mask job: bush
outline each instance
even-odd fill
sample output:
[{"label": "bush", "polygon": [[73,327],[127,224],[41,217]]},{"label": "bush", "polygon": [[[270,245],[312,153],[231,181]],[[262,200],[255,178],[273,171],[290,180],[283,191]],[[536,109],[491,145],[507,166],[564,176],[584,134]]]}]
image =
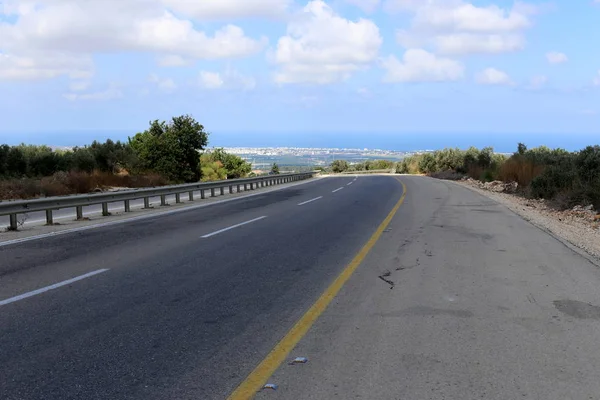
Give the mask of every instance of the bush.
[{"label": "bush", "polygon": [[343,160],[336,160],[332,162],[331,167],[332,171],[335,173],[340,173],[349,170],[349,165],[347,161]]}]

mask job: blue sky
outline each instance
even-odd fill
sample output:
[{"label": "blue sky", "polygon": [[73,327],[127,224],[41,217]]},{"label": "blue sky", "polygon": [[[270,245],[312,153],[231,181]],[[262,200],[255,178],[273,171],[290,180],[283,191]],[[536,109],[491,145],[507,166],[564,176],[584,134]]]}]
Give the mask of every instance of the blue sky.
[{"label": "blue sky", "polygon": [[600,132],[600,0],[538,2],[443,0],[333,0],[329,1],[259,0],[86,0],[0,0],[0,141],[15,142],[35,131],[37,141],[79,144],[86,133],[110,130],[133,133],[145,129],[149,120],[190,113],[216,136],[232,132],[251,135],[297,135],[302,132],[325,132],[342,135],[347,132],[374,132],[383,135],[483,133],[495,137],[517,133],[539,133],[559,135],[568,143],[570,135],[578,134],[593,138]]}]

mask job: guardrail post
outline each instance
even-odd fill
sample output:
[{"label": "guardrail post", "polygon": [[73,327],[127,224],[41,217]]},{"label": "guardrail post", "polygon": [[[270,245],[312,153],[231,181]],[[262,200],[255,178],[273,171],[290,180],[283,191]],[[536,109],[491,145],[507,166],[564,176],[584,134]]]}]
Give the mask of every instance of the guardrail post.
[{"label": "guardrail post", "polygon": [[189,201],[193,201],[194,199],[194,191],[189,191],[188,195]]},{"label": "guardrail post", "polygon": [[10,214],[9,217],[10,224],[9,226],[9,230],[16,230],[18,229],[17,214]]},{"label": "guardrail post", "polygon": [[105,216],[109,216],[110,214],[108,210],[108,203],[102,203],[102,215]]},{"label": "guardrail post", "polygon": [[222,197],[225,193],[224,187],[220,187],[220,195],[222,195]]},{"label": "guardrail post", "polygon": [[150,208],[150,204],[149,197],[144,197],[144,207],[145,209],[149,209]]},{"label": "guardrail post", "polygon": [[260,183],[261,185],[261,187],[265,187],[265,183],[263,179]]},{"label": "guardrail post", "polygon": [[241,188],[241,186],[239,183],[237,186],[237,193],[239,193]]},{"label": "guardrail post", "polygon": [[211,197],[215,197],[215,188],[211,188],[210,191],[211,189]]},{"label": "guardrail post", "polygon": [[162,195],[160,196],[161,202],[161,206],[165,206],[169,205],[166,200],[166,195]]},{"label": "guardrail post", "polygon": [[229,193],[232,194],[233,192],[233,185],[230,185],[229,188]]},{"label": "guardrail post", "polygon": [[47,210],[46,211],[46,224],[49,225],[53,225],[53,211],[49,209]]},{"label": "guardrail post", "polygon": [[83,218],[83,211],[82,206],[76,206],[76,219],[78,220],[82,220]]},{"label": "guardrail post", "polygon": [[124,210],[125,212],[129,212],[131,211],[130,204],[130,200],[125,200],[124,203]]},{"label": "guardrail post", "polygon": [[248,189],[248,188],[247,184],[244,184],[244,191],[247,191]]},{"label": "guardrail post", "polygon": [[201,194],[201,199],[205,199],[205,190],[203,189],[200,190]]},{"label": "guardrail post", "polygon": [[180,193],[176,193],[175,195],[175,199],[176,203],[181,203],[181,200]]}]

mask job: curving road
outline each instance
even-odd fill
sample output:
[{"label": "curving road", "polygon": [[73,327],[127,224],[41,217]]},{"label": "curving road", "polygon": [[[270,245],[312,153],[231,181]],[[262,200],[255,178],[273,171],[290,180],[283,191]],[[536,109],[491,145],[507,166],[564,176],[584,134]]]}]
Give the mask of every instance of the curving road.
[{"label": "curving road", "polygon": [[[418,177],[390,176],[349,176],[324,179],[262,195],[168,215],[0,247],[0,391],[2,399],[204,399],[244,398],[235,389],[250,382],[277,384],[277,389],[263,389],[256,397],[260,399],[515,399],[600,399],[600,385],[595,368],[600,362],[600,270],[594,262],[487,198],[451,183]],[[311,318],[307,331],[286,342],[297,321],[306,321],[308,309],[322,300],[338,277],[348,278],[335,298]],[[275,363],[272,351],[283,337],[285,360],[307,356],[306,364]],[[251,371],[265,359],[269,376]]]}]

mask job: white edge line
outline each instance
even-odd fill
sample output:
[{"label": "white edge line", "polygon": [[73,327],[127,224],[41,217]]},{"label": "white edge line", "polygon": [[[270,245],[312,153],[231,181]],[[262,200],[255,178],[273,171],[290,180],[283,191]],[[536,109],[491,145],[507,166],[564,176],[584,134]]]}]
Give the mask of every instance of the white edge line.
[{"label": "white edge line", "polygon": [[71,279],[67,280],[48,286],[32,291],[13,297],[0,301],[0,306],[6,305],[12,303],[46,292],[79,281],[107,271],[110,269],[100,269],[76,277]]},{"label": "white edge line", "polygon": [[343,189],[344,189],[344,187],[340,187],[340,188],[333,190],[332,193],[338,192],[339,191]]},{"label": "white edge line", "polygon": [[0,247],[36,240],[56,236],[77,232],[126,223],[151,218],[157,218],[163,216],[196,209],[243,199],[287,189],[292,187],[309,183],[324,178],[316,178],[306,181],[266,191],[259,191],[259,192],[232,198],[220,200],[205,204],[199,204],[191,206],[182,206],[181,208],[145,215],[113,221],[81,227],[69,229],[17,239],[9,240],[0,242]]},{"label": "white edge line", "polygon": [[297,204],[299,206],[301,206],[312,202],[320,199],[324,197],[322,196],[318,196],[320,197],[317,197],[313,199]]},{"label": "white edge line", "polygon": [[348,182],[347,186],[351,185],[354,181],[353,181],[349,183]]},{"label": "white edge line", "polygon": [[228,227],[205,235],[201,236],[201,238],[208,238],[213,236],[230,230],[236,228],[255,222],[264,219],[268,217],[266,216],[262,216],[257,218]]}]

